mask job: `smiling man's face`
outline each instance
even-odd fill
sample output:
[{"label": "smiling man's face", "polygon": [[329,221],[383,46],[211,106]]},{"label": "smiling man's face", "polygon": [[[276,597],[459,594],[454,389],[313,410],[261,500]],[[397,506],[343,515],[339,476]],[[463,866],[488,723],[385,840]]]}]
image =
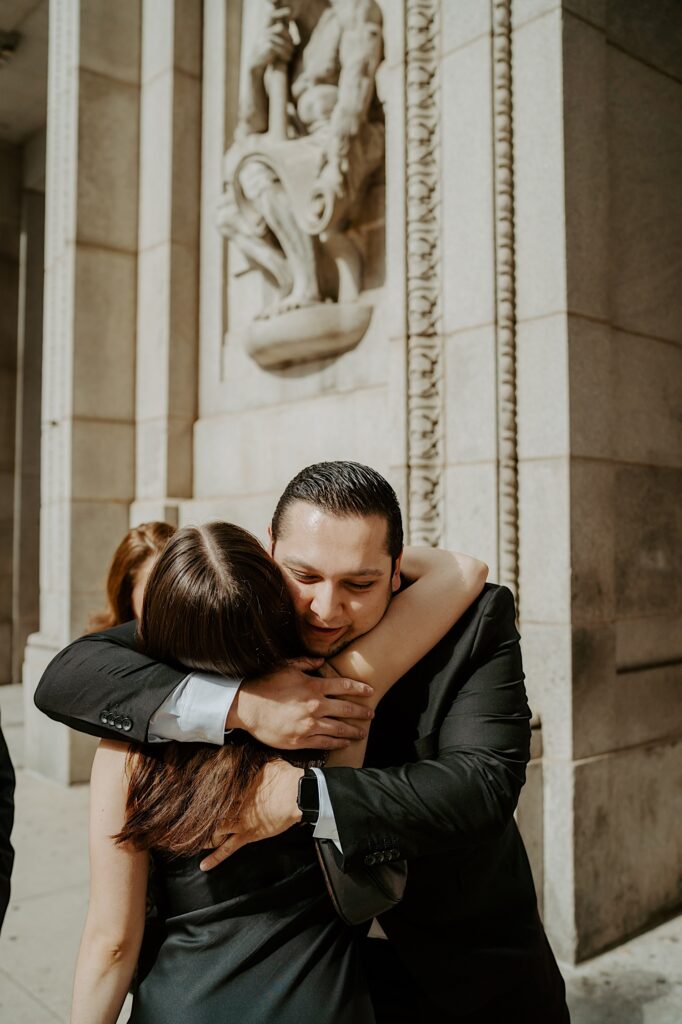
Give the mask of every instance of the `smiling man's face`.
[{"label": "smiling man's face", "polygon": [[362,516],[331,515],[313,504],[296,500],[289,506],[272,554],[282,569],[294,601],[302,640],[309,654],[327,657],[337,653],[352,640],[373,628],[384,615],[392,595],[400,586],[399,558],[394,568],[387,547],[387,520],[380,515]]}]

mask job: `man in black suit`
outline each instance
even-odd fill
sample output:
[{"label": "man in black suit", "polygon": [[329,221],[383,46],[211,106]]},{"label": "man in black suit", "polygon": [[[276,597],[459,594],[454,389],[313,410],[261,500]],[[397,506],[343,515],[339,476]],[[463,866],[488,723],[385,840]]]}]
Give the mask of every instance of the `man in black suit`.
[{"label": "man in black suit", "polygon": [[[378,1022],[564,1024],[568,1021],[563,982],[538,917],[535,893],[526,854],[513,817],[529,754],[529,720],[512,595],[505,588],[488,585],[459,622],[383,700],[371,730],[366,768],[308,769],[306,786],[299,788],[303,771],[283,762],[276,783],[260,794],[239,828],[206,862],[213,867],[243,844],[278,833],[302,818],[314,824],[314,835],[337,840],[347,869],[405,856],[410,866],[404,901],[380,919],[388,939],[367,939],[366,957]],[[346,680],[312,680],[301,671],[371,629],[385,613],[399,569],[403,533],[397,499],[387,482],[373,470],[353,463],[324,463],[303,470],[287,487],[271,521],[272,548],[293,596],[303,642],[312,660],[261,680],[227,681],[156,664],[134,649],[134,630],[129,626],[74,642],[49,665],[36,693],[36,705],[56,720],[89,732],[147,741],[162,738],[221,741],[224,728],[243,728],[271,746],[330,748],[357,734],[362,687]],[[363,519],[378,516],[386,521],[386,542],[375,550],[363,545]]]}]

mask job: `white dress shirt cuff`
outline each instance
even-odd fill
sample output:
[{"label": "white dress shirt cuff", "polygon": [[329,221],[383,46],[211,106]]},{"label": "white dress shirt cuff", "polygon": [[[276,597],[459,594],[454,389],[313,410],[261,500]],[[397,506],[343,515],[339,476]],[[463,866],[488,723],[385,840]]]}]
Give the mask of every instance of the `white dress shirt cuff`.
[{"label": "white dress shirt cuff", "polygon": [[323,773],[320,769],[314,768],[312,770],[318,778],[319,807],[319,816],[313,832],[314,838],[325,839],[332,839],[340,853],[343,853],[339,838],[338,830],[326,780]]},{"label": "white dress shirt cuff", "polygon": [[232,679],[213,673],[195,672],[186,676],[160,706],[150,719],[148,733],[148,742],[163,742],[174,740],[185,742],[204,742],[222,746],[224,740],[226,719],[242,680]]}]

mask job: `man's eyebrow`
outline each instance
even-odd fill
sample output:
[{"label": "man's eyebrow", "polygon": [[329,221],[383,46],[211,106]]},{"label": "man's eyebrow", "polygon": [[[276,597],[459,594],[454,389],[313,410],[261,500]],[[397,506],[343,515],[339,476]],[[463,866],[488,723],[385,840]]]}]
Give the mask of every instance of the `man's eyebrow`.
[{"label": "man's eyebrow", "polygon": [[[294,568],[303,570],[312,575],[320,575],[319,570],[302,560],[293,557],[284,559],[282,564],[288,568]],[[379,569],[366,568],[355,571],[350,571],[343,574],[344,576],[353,577],[367,577],[378,578],[383,576],[384,572]]]}]

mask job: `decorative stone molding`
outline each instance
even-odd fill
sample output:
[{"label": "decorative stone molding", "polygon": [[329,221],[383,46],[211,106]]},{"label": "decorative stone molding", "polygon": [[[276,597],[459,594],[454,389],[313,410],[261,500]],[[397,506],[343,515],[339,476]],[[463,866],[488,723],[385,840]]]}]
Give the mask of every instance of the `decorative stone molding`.
[{"label": "decorative stone molding", "polygon": [[382,16],[376,0],[348,0],[342,9],[319,0],[289,8],[282,0],[269,0],[265,8],[265,22],[248,56],[248,72],[241,85],[239,122],[223,163],[223,190],[218,211],[218,226],[268,282],[271,298],[247,330],[246,349],[262,365],[272,367],[336,355],[356,345],[368,326],[372,311],[358,302],[362,286],[363,256],[352,231],[367,184],[384,163],[384,120],[375,85],[375,75],[383,55]]},{"label": "decorative stone molding", "polygon": [[517,417],[516,380],[516,316],[513,160],[512,76],[511,59],[511,0],[493,0],[492,10],[494,153],[497,384],[498,480],[498,539],[499,581],[509,587],[517,600],[519,567]]},{"label": "decorative stone molding", "polygon": [[408,526],[410,543],[437,546],[442,540],[443,448],[442,406],[443,366],[441,331],[440,270],[440,199],[439,72],[440,0],[407,0],[406,5],[406,250],[407,336]]}]

